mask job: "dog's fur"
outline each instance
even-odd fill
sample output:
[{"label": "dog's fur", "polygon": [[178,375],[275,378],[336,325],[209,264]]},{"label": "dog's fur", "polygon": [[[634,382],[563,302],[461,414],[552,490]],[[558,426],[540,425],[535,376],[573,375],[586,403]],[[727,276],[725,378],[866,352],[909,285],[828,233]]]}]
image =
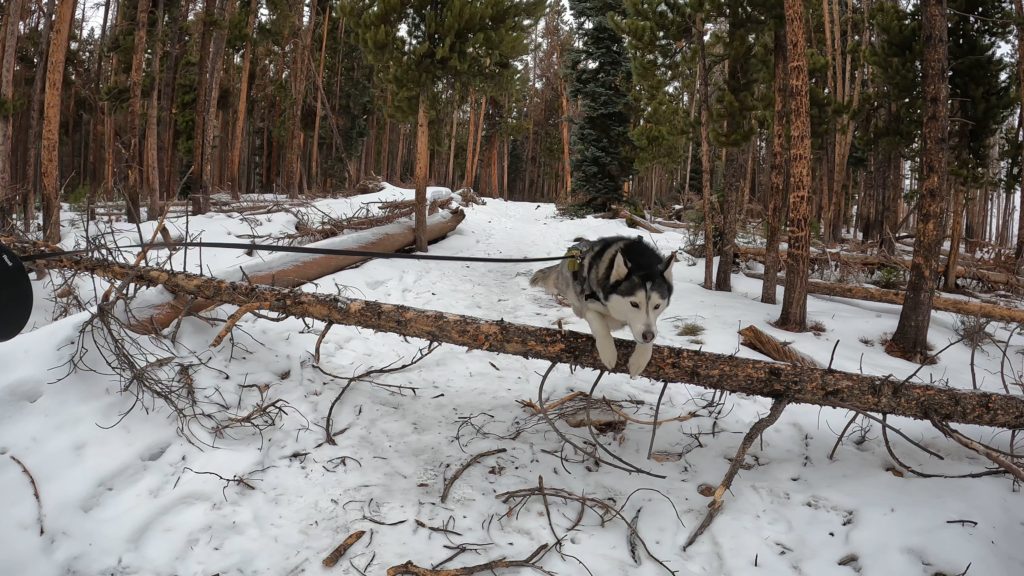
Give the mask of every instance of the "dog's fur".
[{"label": "dog's fur", "polygon": [[628,326],[637,344],[628,362],[630,376],[636,377],[646,366],[650,359],[657,330],[656,322],[660,314],[668,307],[673,290],[672,271],[675,254],[664,257],[640,237],[615,236],[590,241],[579,239],[573,247],[579,251],[577,272],[572,272],[567,261],[534,272],[530,282],[531,286],[542,287],[548,292],[563,298],[568,302],[577,316],[586,320],[590,327],[601,360],[610,370],[617,364],[617,353],[611,331]]}]

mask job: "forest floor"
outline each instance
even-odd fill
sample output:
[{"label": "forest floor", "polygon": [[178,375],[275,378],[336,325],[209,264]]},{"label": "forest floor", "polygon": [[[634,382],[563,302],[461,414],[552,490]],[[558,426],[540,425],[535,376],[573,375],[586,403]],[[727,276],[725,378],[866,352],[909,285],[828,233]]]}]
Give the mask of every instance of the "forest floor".
[{"label": "forest floor", "polygon": [[[959,479],[915,477],[893,463],[876,422],[857,420],[831,460],[828,455],[851,415],[847,411],[795,404],[755,443],[715,522],[690,549],[681,546],[705,514],[709,499],[697,492],[701,484],[717,485],[747,428],[771,406],[768,399],[729,394],[716,412],[660,425],[653,447],[658,458],[647,460],[652,427],[634,421],[597,436],[614,454],[666,478],[626,473],[581,457],[519,400],[536,400],[545,362],[442,345],[413,367],[354,381],[333,410],[336,445],[325,443],[324,416],[350,377],[371,368],[406,361],[426,344],[389,334],[335,325],[322,342],[319,371],[312,355],[324,324],[292,319],[276,322],[248,315],[219,347],[208,347],[222,325],[191,317],[182,322],[173,345],[141,337],[138,342],[156,357],[169,352],[187,367],[197,398],[238,411],[279,400],[273,426],[229,428],[217,437],[197,428],[183,435],[171,410],[151,399],[135,406],[86,330],[83,351],[76,344],[91,315],[82,311],[55,321],[50,280],[34,281],[36,304],[28,332],[0,346],[0,571],[6,574],[286,575],[327,573],[320,561],[352,531],[367,531],[333,570],[345,574],[378,574],[408,560],[429,568],[464,548],[445,568],[524,558],[574,525],[581,506],[575,501],[533,498],[521,509],[495,495],[539,486],[600,499],[620,508],[623,518],[606,519],[587,508],[576,528],[536,563],[557,575],[668,574],[656,558],[680,575],[1012,575],[1024,572],[1024,497],[1006,475]],[[753,324],[815,359],[840,370],[906,378],[918,367],[886,355],[880,342],[897,327],[899,306],[810,296],[809,315],[824,330],[792,335],[772,328],[780,308],[759,303],[761,282],[735,273],[732,293],[704,291],[701,260],[675,265],[676,293],[660,324],[659,344],[765,359],[739,344],[738,328]],[[378,260],[322,279],[304,289],[534,325],[586,331],[586,324],[527,282],[536,265]],[[519,257],[561,255],[576,237],[638,233],[617,220],[561,218],[552,205],[489,200],[471,208],[458,230],[429,249],[436,254]],[[911,468],[947,476],[983,471],[991,463],[951,442],[926,422],[891,417],[888,422],[945,459],[940,461],[890,433],[893,451]],[[212,214],[188,219],[188,234],[209,241],[248,241],[247,236],[294,232],[296,214],[280,212],[240,218],[237,214]],[[595,395],[613,399],[638,420],[651,419],[661,383],[606,374]],[[972,387],[972,349],[956,343],[915,378],[962,388]],[[1000,369],[1010,326],[991,325],[992,339],[973,354],[979,388],[1002,392]],[[174,268],[216,273],[255,259],[236,251],[204,249],[173,255]],[[673,382],[659,410],[662,419],[689,413],[713,398],[713,391]],[[558,366],[545,383],[545,402],[591,387],[596,373]],[[374,195],[317,201],[317,211],[349,215],[380,200],[411,196],[411,191],[389,187]],[[937,312],[930,337],[937,350],[957,339],[958,318]],[[139,240],[135,225],[99,222],[89,234],[110,233],[124,244]],[[472,454],[504,448],[467,468],[442,504],[444,483]],[[961,426],[961,430],[1009,451],[1009,432]],[[80,244],[84,232],[80,218],[66,211],[64,247]],[[683,233],[643,234],[665,251],[684,247]],[[1024,339],[1013,337],[1006,354],[1018,375],[1024,370]],[[87,301],[107,284],[84,277],[76,280],[76,291]],[[627,522],[639,514],[635,526],[647,549],[631,557]],[[24,464],[38,486],[43,536],[32,484],[14,457]],[[593,442],[586,430],[559,425],[579,442]],[[236,309],[226,305],[207,314],[223,319]],[[171,230],[185,235],[185,218],[175,218]],[[147,240],[155,223],[140,226]]]}]

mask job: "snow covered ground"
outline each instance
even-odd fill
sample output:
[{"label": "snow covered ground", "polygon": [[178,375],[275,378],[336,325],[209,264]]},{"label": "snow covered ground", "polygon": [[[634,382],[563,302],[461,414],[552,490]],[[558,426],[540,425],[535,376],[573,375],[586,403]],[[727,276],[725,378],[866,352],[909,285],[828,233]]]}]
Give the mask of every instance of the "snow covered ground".
[{"label": "snow covered ground", "polygon": [[[535,400],[544,362],[443,346],[414,367],[391,374],[352,384],[333,411],[337,445],[324,444],[324,417],[345,382],[315,369],[311,355],[323,324],[291,319],[276,323],[248,315],[223,345],[208,348],[221,326],[187,318],[179,330],[175,353],[207,364],[192,371],[196,391],[241,407],[262,395],[288,403],[279,425],[259,432],[237,428],[217,439],[196,432],[215,447],[190,444],[178,432],[177,420],[159,403],[138,407],[120,419],[134,404],[92,346],[84,357],[97,372],[78,371],[64,379],[86,312],[52,323],[48,282],[33,282],[38,297],[29,331],[0,348],[0,574],[185,574],[192,575],[379,574],[407,560],[428,568],[453,554],[458,543],[475,544],[444,567],[471,565],[502,557],[519,560],[554,537],[540,499],[511,514],[496,494],[538,485],[608,500],[633,519],[651,554],[682,575],[955,575],[1015,575],[1024,573],[1024,498],[1004,476],[969,479],[925,479],[894,473],[877,424],[857,425],[831,460],[827,456],[850,413],[811,406],[791,406],[754,446],[715,523],[684,553],[681,545],[703,517],[709,499],[697,493],[700,483],[718,484],[744,432],[771,405],[768,399],[730,395],[716,424],[706,416],[660,427],[654,450],[682,457],[646,460],[651,427],[630,423],[622,433],[599,436],[617,455],[665,477],[659,480],[579,461],[546,426],[535,422],[517,400]],[[898,321],[897,306],[811,296],[809,315],[826,326],[823,334],[784,334],[769,326],[780,310],[757,302],[761,283],[737,274],[732,294],[702,290],[702,262],[674,267],[677,291],[659,327],[662,344],[763,358],[738,344],[737,329],[752,323],[826,364],[837,340],[835,369],[905,377],[917,367],[885,355],[878,342]],[[339,273],[304,288],[534,325],[586,330],[586,325],[527,283],[536,265],[442,263],[386,259]],[[431,248],[431,253],[519,257],[561,254],[576,236],[635,233],[616,220],[558,218],[552,205],[492,201],[471,208],[457,231]],[[576,530],[538,563],[561,575],[666,574],[645,551],[638,566],[630,557],[627,525],[619,519],[606,523],[589,510]],[[335,326],[322,343],[322,369],[343,377],[412,356],[424,343],[362,329]],[[890,422],[946,459],[941,462],[894,436],[892,445],[905,463],[930,473],[959,474],[983,470],[988,462],[945,439],[926,423],[894,418]],[[189,219],[189,232],[211,241],[291,231],[296,217],[281,212],[246,219],[220,213]],[[609,374],[597,394],[643,402],[636,417],[649,420],[661,383]],[[971,387],[969,347],[957,343],[918,378],[947,378],[954,386]],[[590,388],[595,373],[558,366],[545,386],[547,400]],[[687,413],[712,392],[683,384],[670,384],[661,409],[661,418]],[[980,387],[1000,391],[1000,352],[990,344],[976,358]],[[318,202],[320,210],[351,214],[365,202],[409,196],[408,190],[390,188],[373,196]],[[237,251],[203,249],[202,270],[224,271],[252,259]],[[475,463],[458,479],[446,504],[439,502],[445,480],[472,455],[498,447],[508,451]],[[333,570],[320,565],[327,553],[355,529],[368,531]],[[559,535],[574,521],[580,506],[551,499],[552,525]],[[931,341],[940,348],[954,338],[955,317],[941,312],[934,317]],[[41,537],[32,485],[10,455],[25,463],[39,487],[45,532]],[[964,431],[1007,449],[1009,435],[1001,431],[962,427]],[[682,247],[684,236],[671,231],[649,238],[665,251]],[[83,233],[69,212],[64,246],[73,247]],[[113,225],[124,243],[139,239],[134,225]],[[700,336],[676,335],[687,321],[704,327]],[[1013,343],[1011,359],[1020,371],[1022,342]],[[590,440],[585,430],[561,425],[579,441]],[[199,269],[199,251],[189,250],[188,269]],[[254,489],[203,472],[244,479]],[[78,282],[84,297],[94,290],[91,280]],[[222,306],[214,314],[223,319],[235,309]],[[154,224],[141,226],[147,240]]]}]

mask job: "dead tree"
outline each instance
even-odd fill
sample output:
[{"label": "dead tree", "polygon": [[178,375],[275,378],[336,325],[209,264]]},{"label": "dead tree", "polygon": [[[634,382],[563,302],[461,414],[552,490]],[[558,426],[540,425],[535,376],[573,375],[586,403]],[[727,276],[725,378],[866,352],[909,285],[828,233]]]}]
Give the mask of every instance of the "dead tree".
[{"label": "dead tree", "polygon": [[[235,282],[153,268],[132,266],[98,259],[67,257],[48,261],[49,266],[77,270],[120,281],[149,286],[161,286],[177,295],[242,306],[256,302],[265,303],[267,310],[295,316],[395,333],[428,341],[443,342],[474,349],[522,356],[597,369],[602,369],[591,335],[489,320],[397,305]],[[684,382],[705,387],[810,404],[923,419],[1015,429],[1024,427],[1024,396],[963,390],[882,377],[766,362],[726,355],[656,345],[644,376],[668,382]],[[636,344],[632,341],[616,340],[622,357],[628,357]]]}]

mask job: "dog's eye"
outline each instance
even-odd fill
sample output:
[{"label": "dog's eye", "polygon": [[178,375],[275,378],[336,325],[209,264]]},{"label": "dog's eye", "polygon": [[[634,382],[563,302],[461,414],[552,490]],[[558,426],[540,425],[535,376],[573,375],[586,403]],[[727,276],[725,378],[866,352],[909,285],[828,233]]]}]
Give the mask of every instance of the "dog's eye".
[{"label": "dog's eye", "polygon": [[657,310],[661,308],[661,304],[657,304],[653,306],[654,310]]},{"label": "dog's eye", "polygon": [[640,307],[639,303],[637,302],[631,302],[631,306],[636,309],[639,309]]}]

